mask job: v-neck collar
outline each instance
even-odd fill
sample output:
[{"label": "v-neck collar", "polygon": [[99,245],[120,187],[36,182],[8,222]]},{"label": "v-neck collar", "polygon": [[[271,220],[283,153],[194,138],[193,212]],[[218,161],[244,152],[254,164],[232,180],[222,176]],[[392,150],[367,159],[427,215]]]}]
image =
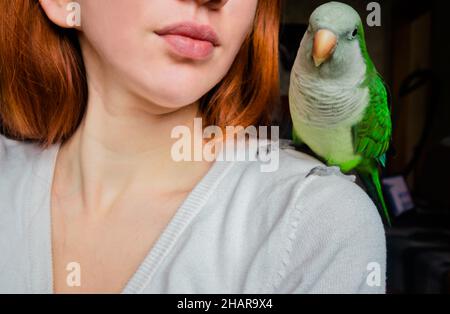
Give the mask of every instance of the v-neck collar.
[{"label": "v-neck collar", "polygon": [[233,164],[219,161],[215,161],[207,173],[195,187],[187,197],[163,231],[154,245],[151,249],[125,287],[122,293],[126,294],[135,293],[141,293],[150,282],[154,273],[156,272],[158,267],[170,251],[186,228],[201,210],[227,171]]},{"label": "v-neck collar", "polygon": [[[33,211],[32,205],[38,206],[38,210],[28,216],[30,226],[28,234],[29,246],[30,275],[28,284],[31,293],[45,293],[54,294],[53,277],[52,225],[51,208],[51,195],[57,157],[62,144],[56,144],[43,151],[36,165],[35,173],[40,182],[31,182],[31,191],[32,197],[27,209]],[[183,202],[156,241],[123,289],[122,294],[141,293],[151,280],[158,267],[176,243],[182,233],[204,206],[212,193],[234,163],[216,160],[205,175],[198,183]]]}]

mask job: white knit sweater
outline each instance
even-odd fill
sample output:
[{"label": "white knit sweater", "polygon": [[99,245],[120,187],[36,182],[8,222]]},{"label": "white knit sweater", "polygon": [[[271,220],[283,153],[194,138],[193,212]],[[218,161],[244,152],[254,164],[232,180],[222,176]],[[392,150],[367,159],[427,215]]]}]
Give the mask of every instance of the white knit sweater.
[{"label": "white knit sweater", "polygon": [[[233,162],[217,161],[183,203],[124,289],[123,293],[313,293],[385,293],[386,254],[385,235],[381,220],[373,203],[359,187],[339,173],[322,174],[313,168],[324,166],[309,156],[289,150],[280,150],[280,170],[270,173],[261,172],[260,162]],[[51,180],[59,144],[44,150],[33,144],[13,141],[0,136],[0,293],[52,293],[52,267],[50,213],[49,205]]]}]

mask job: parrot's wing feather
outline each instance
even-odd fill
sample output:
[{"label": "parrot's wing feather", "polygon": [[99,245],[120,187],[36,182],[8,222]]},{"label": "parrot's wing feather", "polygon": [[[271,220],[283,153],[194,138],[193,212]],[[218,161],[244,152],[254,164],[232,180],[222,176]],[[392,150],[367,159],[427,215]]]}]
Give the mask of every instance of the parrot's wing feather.
[{"label": "parrot's wing feather", "polygon": [[392,130],[392,125],[386,88],[382,80],[378,75],[374,75],[372,79],[368,83],[370,94],[370,102],[365,112],[363,119],[353,128],[354,134],[355,152],[361,155],[366,160],[377,160],[381,165],[385,165],[385,155],[389,147]]}]

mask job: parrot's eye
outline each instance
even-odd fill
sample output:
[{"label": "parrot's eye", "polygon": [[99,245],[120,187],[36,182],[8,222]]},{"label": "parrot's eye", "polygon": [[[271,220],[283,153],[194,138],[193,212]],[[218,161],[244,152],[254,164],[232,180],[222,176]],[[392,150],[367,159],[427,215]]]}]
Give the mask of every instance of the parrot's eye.
[{"label": "parrot's eye", "polygon": [[355,28],[352,33],[352,37],[355,38],[358,34],[358,30],[359,29]]}]

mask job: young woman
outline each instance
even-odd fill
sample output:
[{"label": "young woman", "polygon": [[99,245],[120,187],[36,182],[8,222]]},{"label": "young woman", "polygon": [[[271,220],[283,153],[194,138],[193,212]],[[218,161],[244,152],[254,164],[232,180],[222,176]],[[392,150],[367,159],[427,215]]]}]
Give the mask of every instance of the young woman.
[{"label": "young woman", "polygon": [[323,166],[308,156],[283,150],[279,151],[279,168],[273,172],[261,172],[261,161],[212,161],[176,162],[171,153],[175,140],[171,135],[175,127],[184,126],[195,136],[194,118],[202,118],[204,126],[257,126],[266,124],[278,90],[278,35],[280,2],[276,0],[77,0],[12,0],[0,2],[0,165],[0,293],[79,293],[83,292],[146,293],[383,293],[385,289],[385,243],[383,226],[373,203],[355,184],[337,172],[312,170]]}]

